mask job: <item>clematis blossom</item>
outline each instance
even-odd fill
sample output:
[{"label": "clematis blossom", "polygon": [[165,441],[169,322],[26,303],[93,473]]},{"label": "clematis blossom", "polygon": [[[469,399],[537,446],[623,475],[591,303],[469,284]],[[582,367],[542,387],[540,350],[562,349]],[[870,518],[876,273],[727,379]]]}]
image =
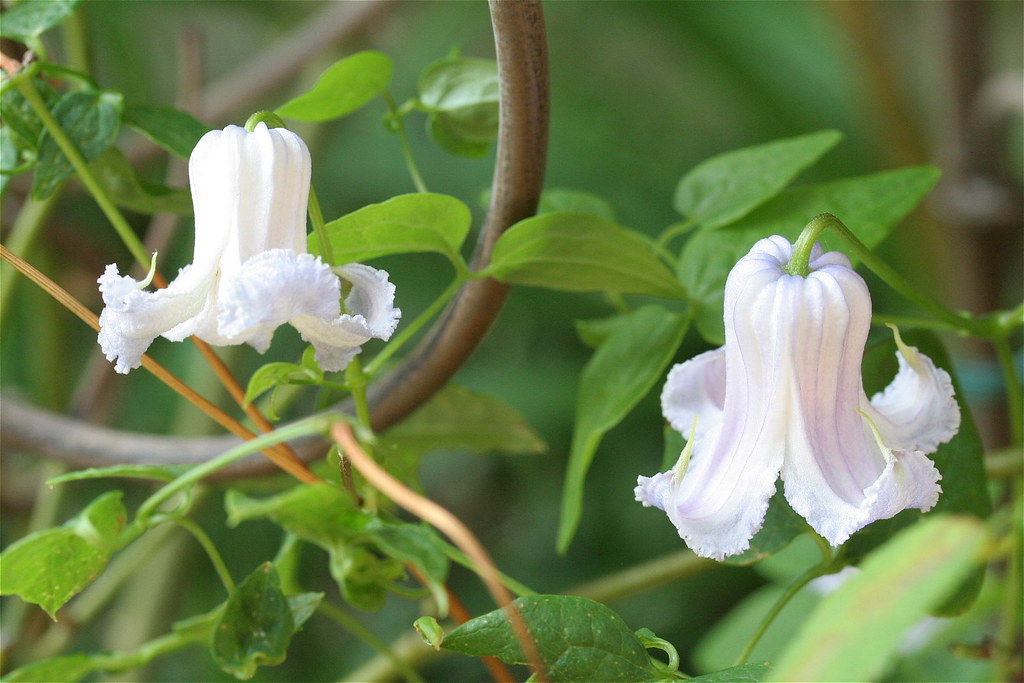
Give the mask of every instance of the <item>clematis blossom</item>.
[{"label": "clematis blossom", "polygon": [[904,344],[896,331],[898,371],[890,386],[869,399],[863,389],[861,364],[872,313],[868,288],[844,254],[813,249],[806,278],[785,272],[794,248],[783,236],[759,240],[730,272],[725,289],[725,345],[672,368],[662,394],[663,411],[672,426],[689,438],[685,450],[673,470],[638,479],[635,495],[638,502],[664,510],[686,543],[699,555],[718,559],[743,552],[761,526],[780,475],[788,503],[820,535],[835,547],[872,521],[888,518],[907,508],[930,509],[938,500],[940,475],[927,455],[956,434],[961,418],[949,375],[916,349]]},{"label": "clematis blossom", "polygon": [[98,281],[105,306],[100,317],[99,344],[119,374],[140,366],[142,355],[158,335],[177,342],[193,334],[213,345],[249,344],[262,353],[269,347],[275,328],[287,322],[297,329],[303,339],[313,345],[317,362],[326,371],[342,370],[370,338],[389,339],[399,321],[400,311],[394,307],[394,289],[386,272],[356,263],[332,268],[306,250],[306,211],[311,175],[309,151],[303,141],[291,131],[259,123],[251,133],[236,125],[209,132],[200,140],[189,159],[189,175],[194,207],[196,232],[193,263],[184,267],[166,288],[151,292],[143,290],[147,284],[119,274],[116,264],[110,264]]}]

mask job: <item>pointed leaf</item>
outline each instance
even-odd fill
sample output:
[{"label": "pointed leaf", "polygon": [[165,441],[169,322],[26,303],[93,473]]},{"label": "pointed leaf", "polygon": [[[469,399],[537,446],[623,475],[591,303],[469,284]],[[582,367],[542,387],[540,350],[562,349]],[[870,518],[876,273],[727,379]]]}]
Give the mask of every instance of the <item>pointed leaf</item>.
[{"label": "pointed leaf", "polygon": [[641,236],[598,216],[590,214],[560,212],[540,215],[520,221],[503,234],[495,246],[490,266],[482,273],[510,284],[539,286],[562,291],[635,293],[684,300],[687,294],[668,269],[654,254]]},{"label": "pointed leaf", "polygon": [[449,153],[473,158],[485,155],[498,133],[499,85],[496,60],[451,56],[434,62],[423,71],[419,80],[420,104],[428,113],[428,130],[435,142]]},{"label": "pointed leaf", "polygon": [[221,668],[241,679],[251,679],[259,666],[280,664],[285,658],[288,645],[296,629],[288,599],[281,593],[278,575],[272,563],[266,562],[242,582],[231,595],[215,628],[212,643],[213,658]]},{"label": "pointed leaf", "polygon": [[675,191],[674,204],[676,210],[693,222],[706,229],[721,227],[741,218],[755,208],[776,195],[792,181],[798,173],[811,165],[841,140],[842,136],[838,131],[826,130],[818,132],[727,152],[704,161],[683,177]]},{"label": "pointed leaf", "polygon": [[932,609],[940,605],[980,562],[986,539],[985,526],[977,519],[961,516],[939,515],[929,517],[899,533],[867,558],[858,574],[852,576],[833,593],[823,599],[779,658],[771,672],[771,680],[842,681],[877,679],[900,646],[902,635]]},{"label": "pointed leaf", "polygon": [[134,169],[120,150],[112,146],[90,165],[90,170],[111,199],[118,205],[129,210],[144,214],[167,213],[182,215],[192,215],[193,209],[191,195],[188,189],[173,188],[146,181],[137,176]]},{"label": "pointed leaf", "polygon": [[126,522],[126,511],[121,501],[121,491],[110,491],[95,500],[77,516],[61,527],[45,529],[31,534],[8,546],[0,556],[0,595],[16,594],[26,601],[38,604],[54,619],[57,610],[98,576],[116,547],[117,539]]},{"label": "pointed leaf", "polygon": [[558,538],[558,551],[565,552],[579,524],[582,512],[584,479],[603,435],[622,420],[664,374],[665,369],[673,357],[687,329],[688,316],[670,312],[658,306],[648,305],[636,310],[630,315],[628,324],[620,325],[597,350],[582,373],[577,403],[576,418],[562,501]]},{"label": "pointed leaf", "polygon": [[[538,652],[551,681],[648,681],[664,679],[664,673],[655,668],[642,642],[617,614],[602,604],[583,597],[551,595],[521,596],[515,602],[537,644]],[[495,656],[507,663],[523,664],[527,663],[504,610],[499,609],[466,622],[447,635],[441,644],[442,648],[474,656]]]},{"label": "pointed leaf", "polygon": [[123,123],[137,130],[158,145],[183,159],[188,159],[199,140],[211,127],[201,122],[188,113],[176,108],[159,106],[133,104],[124,108]]},{"label": "pointed leaf", "polygon": [[336,62],[325,70],[310,90],[294,98],[276,110],[277,115],[287,118],[310,122],[322,122],[342,117],[360,108],[386,89],[391,79],[393,67],[391,58],[385,54],[374,51],[362,51]]},{"label": "pointed leaf", "polygon": [[[470,210],[460,201],[450,196],[428,193],[417,193],[398,196],[384,202],[370,205],[328,223],[326,227],[336,263],[358,262],[385,255],[402,253],[433,252],[443,254],[459,268],[463,267],[459,251],[471,224]],[[317,236],[311,233],[308,243],[310,253],[322,256]]]}]

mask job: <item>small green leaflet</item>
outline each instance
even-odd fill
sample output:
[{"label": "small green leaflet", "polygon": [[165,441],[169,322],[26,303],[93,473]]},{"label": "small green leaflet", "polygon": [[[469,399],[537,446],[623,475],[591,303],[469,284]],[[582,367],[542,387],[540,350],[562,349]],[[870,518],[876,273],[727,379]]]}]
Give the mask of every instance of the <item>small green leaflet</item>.
[{"label": "small green leaflet", "polygon": [[131,104],[125,108],[123,119],[125,124],[137,130],[154,142],[182,159],[188,159],[199,140],[211,128],[184,111],[171,107]]},{"label": "small green leaflet", "polygon": [[393,68],[391,58],[385,54],[374,51],[362,51],[338,61],[325,70],[310,90],[294,98],[277,109],[276,113],[281,117],[310,122],[322,122],[342,117],[360,108],[386,89],[390,82]]},{"label": "small green leaflet", "polygon": [[44,32],[56,26],[75,10],[81,0],[20,0],[3,12],[3,19],[0,23],[0,36],[11,38],[30,45],[34,43],[36,38]]},{"label": "small green leaflet", "polygon": [[422,73],[419,80],[419,105],[428,112],[427,130],[439,147],[454,155],[472,158],[485,157],[498,133],[499,105],[499,86],[496,60],[449,56],[431,64]]},{"label": "small green leaflet", "polygon": [[117,546],[117,540],[126,522],[127,513],[121,501],[121,491],[110,491],[95,500],[77,516],[60,527],[45,529],[31,534],[8,546],[0,556],[0,595],[18,595],[26,601],[38,604],[54,619],[57,610],[98,576]]}]

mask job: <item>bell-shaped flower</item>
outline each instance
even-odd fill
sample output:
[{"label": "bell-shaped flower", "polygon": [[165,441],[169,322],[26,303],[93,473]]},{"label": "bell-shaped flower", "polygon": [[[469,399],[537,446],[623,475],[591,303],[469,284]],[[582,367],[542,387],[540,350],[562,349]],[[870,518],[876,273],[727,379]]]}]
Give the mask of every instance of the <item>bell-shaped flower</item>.
[{"label": "bell-shaped flower", "polygon": [[899,369],[891,385],[868,400],[860,371],[871,315],[868,287],[843,254],[813,249],[807,278],[785,272],[794,248],[785,238],[777,236],[759,241],[731,271],[725,289],[725,345],[672,368],[662,394],[663,411],[672,426],[689,438],[682,456],[673,470],[637,480],[636,500],[663,510],[695,553],[717,559],[743,552],[760,528],[780,474],[788,503],[834,547],[870,522],[891,517],[906,508],[930,509],[938,500],[940,475],[927,455],[956,434],[961,418],[949,375],[913,347],[906,346],[896,332]]},{"label": "bell-shaped flower", "polygon": [[311,173],[309,152],[303,141],[291,131],[259,123],[251,133],[236,125],[209,132],[199,141],[188,162],[195,217],[194,258],[167,287],[153,292],[143,291],[146,284],[120,274],[113,263],[98,280],[105,305],[100,317],[99,344],[118,372],[125,373],[141,364],[142,355],[158,335],[177,342],[192,334],[213,345],[249,344],[262,353],[268,348],[275,328],[287,322],[297,329],[303,339],[314,346],[317,363],[326,371],[342,370],[369,338],[389,339],[399,321],[400,311],[394,307],[394,288],[385,272],[358,263],[332,268],[307,252],[305,223]]}]

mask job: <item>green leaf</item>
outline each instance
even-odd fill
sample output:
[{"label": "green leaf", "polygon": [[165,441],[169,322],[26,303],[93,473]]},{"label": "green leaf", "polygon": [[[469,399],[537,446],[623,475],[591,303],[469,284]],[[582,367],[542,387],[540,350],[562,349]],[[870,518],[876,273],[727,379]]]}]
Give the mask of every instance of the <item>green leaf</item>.
[{"label": "green leaf", "polygon": [[272,563],[267,562],[245,579],[232,594],[214,631],[212,650],[213,658],[222,669],[244,680],[252,677],[259,666],[280,664],[285,658],[288,645],[296,629],[288,600],[281,592],[277,573]]},{"label": "green leaf", "polygon": [[193,211],[191,195],[188,189],[172,188],[142,180],[136,174],[134,169],[119,149],[112,147],[90,164],[90,168],[97,180],[114,202],[121,207],[143,214],[170,213],[181,215],[191,215]]},{"label": "green leaf", "polygon": [[18,594],[23,600],[39,605],[54,619],[57,610],[99,575],[116,546],[117,539],[126,522],[126,511],[121,501],[121,491],[110,491],[95,500],[77,516],[60,527],[41,530],[31,534],[8,546],[0,556],[0,595]]},{"label": "green leaf", "polygon": [[287,596],[288,605],[291,612],[296,631],[312,616],[324,597],[324,593],[316,592],[305,593]]},{"label": "green leaf", "polygon": [[[67,93],[58,100],[51,113],[65,133],[87,162],[96,160],[109,148],[116,138],[119,128],[123,97],[120,93],[92,90],[80,90]],[[49,196],[58,185],[73,172],[73,167],[52,137],[44,131],[39,145],[33,190],[33,196],[37,199],[43,199]]]},{"label": "green leaf", "polygon": [[810,530],[804,519],[794,512],[786,500],[780,483],[775,494],[770,500],[762,528],[752,537],[749,549],[740,554],[725,558],[722,563],[742,566],[758,562],[785,548],[793,539]]},{"label": "green leaf", "polygon": [[433,63],[422,72],[419,81],[420,104],[428,113],[428,131],[439,147],[459,156],[478,157],[485,155],[498,132],[499,86],[496,60],[450,56]]},{"label": "green leaf", "polygon": [[30,44],[42,33],[56,26],[74,11],[81,0],[21,0],[3,12],[3,19],[0,23],[0,36],[17,40],[21,42]]},{"label": "green leaf", "polygon": [[0,126],[0,193],[2,193],[8,182],[18,167],[20,154],[13,135],[10,130],[9,126]]},{"label": "green leaf", "polygon": [[386,89],[391,79],[393,67],[391,58],[385,54],[374,51],[362,51],[340,60],[326,69],[310,90],[294,98],[277,109],[276,113],[281,117],[310,122],[322,122],[342,117],[360,108]]},{"label": "green leaf", "polygon": [[118,477],[150,479],[159,481],[170,482],[191,469],[193,465],[185,464],[181,465],[119,465],[97,468],[91,468],[69,472],[46,480],[48,486],[89,479]]},{"label": "green leaf", "polygon": [[986,539],[985,526],[977,519],[961,516],[939,515],[930,517],[899,533],[867,558],[858,574],[852,576],[837,590],[822,600],[779,658],[771,672],[771,680],[875,680],[899,649],[902,635],[932,609],[940,605],[980,562]]},{"label": "green leaf", "polygon": [[482,273],[510,284],[539,286],[563,291],[632,293],[679,299],[686,299],[686,293],[668,269],[652,252],[642,237],[598,216],[578,213],[549,213],[520,221],[503,234],[495,245],[490,266]]},{"label": "green leaf", "polygon": [[201,122],[186,112],[172,107],[133,104],[126,107],[123,116],[124,123],[137,130],[158,145],[183,159],[188,159],[202,136],[212,128]]},{"label": "green leaf", "polygon": [[[945,349],[936,335],[928,331],[912,330],[901,332],[904,341],[917,349],[950,374],[961,413],[961,424],[958,432],[950,441],[939,446],[935,453],[929,455],[941,475],[942,492],[936,505],[930,514],[941,512],[964,514],[984,518],[990,514],[991,508],[983,459],[984,449],[978,430]],[[922,513],[916,510],[907,510],[892,518],[875,522],[854,535],[844,546],[848,560],[855,563],[904,527],[921,519]],[[886,387],[897,374],[896,344],[891,338],[869,348],[866,353],[863,366],[866,393],[870,396]],[[984,572],[983,567],[968,577],[949,603],[939,606],[935,613],[940,616],[952,616],[962,613],[973,603],[981,588]]]},{"label": "green leaf", "polygon": [[603,198],[593,194],[576,190],[560,188],[543,189],[536,214],[563,212],[584,213],[596,215],[610,222],[616,222],[615,210],[609,202]]},{"label": "green leaf", "polygon": [[[617,614],[603,604],[581,597],[553,595],[521,596],[515,602],[537,644],[538,653],[546,668],[551,681],[650,681],[664,678],[663,673],[654,667],[642,642]],[[449,633],[442,642],[442,648],[473,656],[494,656],[509,664],[528,664],[504,610],[499,609],[466,622]]]},{"label": "green leaf", "polygon": [[629,314],[614,314],[602,318],[574,321],[577,335],[584,344],[596,349],[621,326],[629,323]]},{"label": "green leaf", "polygon": [[70,655],[56,657],[28,664],[9,673],[2,678],[3,683],[71,683],[79,681],[90,673],[96,670],[91,657],[86,654],[79,653]]},{"label": "green leaf", "polygon": [[364,522],[363,517],[349,494],[332,485],[324,483],[293,488],[285,493],[263,499],[250,498],[235,490],[229,490],[225,496],[225,505],[228,515],[228,525],[233,527],[243,521],[268,517],[287,531],[303,539],[317,544],[329,550],[352,539],[359,533]]},{"label": "green leaf", "polygon": [[[449,196],[430,193],[418,193],[398,196],[381,203],[369,205],[328,223],[326,228],[336,263],[358,262],[390,254],[425,252],[436,252],[444,255],[460,270],[465,268],[459,251],[470,227],[471,217],[469,209],[459,200]],[[317,235],[310,234],[308,244],[310,252],[322,256]]]},{"label": "green leaf", "polygon": [[827,130],[728,152],[704,161],[684,176],[678,185],[674,197],[674,208],[691,221],[706,229],[721,227],[737,220],[776,195],[793,180],[799,172],[810,166],[841,140],[842,136],[838,131]]},{"label": "green leaf", "polygon": [[584,480],[603,435],[622,420],[664,374],[665,369],[672,359],[688,327],[688,317],[653,305],[647,305],[631,313],[628,322],[618,327],[598,349],[582,371],[578,395],[575,424],[562,501],[557,545],[560,552],[565,552],[579,524],[582,512]]},{"label": "green leaf", "polygon": [[727,668],[722,670],[699,676],[694,677],[688,680],[710,683],[755,683],[768,680],[767,675],[770,668],[764,664],[745,664]]},{"label": "green leaf", "polygon": [[[291,384],[307,384],[319,382],[323,379],[323,373],[304,365],[284,362],[272,362],[264,365],[257,369],[250,377],[244,397],[244,403],[248,404],[267,391]],[[274,410],[272,402],[267,412],[267,418],[275,421],[279,419]]]},{"label": "green leaf", "polygon": [[[700,303],[696,321],[699,332],[711,343],[724,344],[723,311],[723,294],[727,275],[734,265],[759,239],[778,234],[794,242],[809,220],[822,212],[834,213],[870,248],[878,245],[933,187],[938,178],[938,171],[932,167],[911,167],[786,190],[739,221],[719,230],[699,232],[689,239],[682,250],[678,277],[692,297]],[[827,230],[820,239],[825,250],[843,250],[843,243]]]},{"label": "green leaf", "polygon": [[[16,137],[21,146],[33,150],[37,149],[43,129],[42,123],[23,95],[15,88],[7,88],[0,97],[0,109],[5,127],[9,127],[11,134]],[[59,93],[44,80],[37,78],[32,82],[41,98],[51,111],[60,97]]]},{"label": "green leaf", "polygon": [[446,616],[448,608],[448,597],[445,585],[449,568],[449,561],[445,551],[444,542],[433,529],[425,525],[409,523],[388,523],[378,518],[372,518],[366,526],[366,530],[375,545],[388,556],[405,563],[412,564],[427,581],[441,616]]},{"label": "green leaf", "polygon": [[529,425],[518,411],[499,399],[449,383],[425,404],[400,423],[386,432],[382,439],[391,450],[411,450],[421,453],[447,448],[461,448],[480,453],[496,452],[534,454],[543,452],[547,445]]}]

